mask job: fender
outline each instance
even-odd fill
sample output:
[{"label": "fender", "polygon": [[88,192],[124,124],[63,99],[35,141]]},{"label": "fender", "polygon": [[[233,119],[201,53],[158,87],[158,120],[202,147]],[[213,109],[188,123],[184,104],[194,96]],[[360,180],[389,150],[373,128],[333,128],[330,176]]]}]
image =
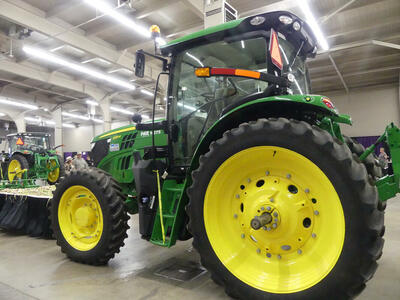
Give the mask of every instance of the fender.
[{"label": "fender", "polygon": [[230,106],[228,111],[224,111],[222,116],[207,130],[196,149],[191,162],[190,171],[197,169],[199,157],[207,151],[211,142],[216,140],[221,137],[226,130],[237,127],[240,123],[256,120],[260,118],[277,117],[297,118],[298,119],[308,113],[312,113],[320,120],[326,117],[333,122],[349,124],[352,124],[351,118],[346,115],[340,115],[338,111],[329,98],[319,95],[285,95],[281,96],[274,96],[256,99],[249,101],[240,101]]}]

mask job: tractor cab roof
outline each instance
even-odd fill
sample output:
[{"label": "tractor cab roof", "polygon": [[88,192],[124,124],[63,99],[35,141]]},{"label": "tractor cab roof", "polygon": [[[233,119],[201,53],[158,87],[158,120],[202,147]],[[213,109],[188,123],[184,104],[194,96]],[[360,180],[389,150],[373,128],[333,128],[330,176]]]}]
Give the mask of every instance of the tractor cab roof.
[{"label": "tractor cab roof", "polygon": [[235,36],[241,39],[251,38],[255,35],[260,35],[268,31],[272,28],[290,42],[297,46],[304,42],[301,54],[307,56],[314,57],[317,51],[316,44],[316,38],[308,24],[290,12],[284,11],[277,11],[252,16],[232,21],[202,30],[174,40],[161,47],[161,51],[164,56],[172,55],[197,45],[206,44],[222,40],[235,40]]},{"label": "tractor cab roof", "polygon": [[22,132],[18,133],[8,134],[7,137],[20,136],[37,136],[42,137],[49,136],[47,137],[51,136],[51,134],[42,132]]}]

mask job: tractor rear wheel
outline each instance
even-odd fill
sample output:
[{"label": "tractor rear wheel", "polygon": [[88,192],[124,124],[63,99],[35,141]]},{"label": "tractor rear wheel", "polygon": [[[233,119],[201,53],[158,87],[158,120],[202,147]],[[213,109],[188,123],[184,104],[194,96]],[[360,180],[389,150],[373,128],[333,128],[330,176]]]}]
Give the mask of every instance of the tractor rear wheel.
[{"label": "tractor rear wheel", "polygon": [[210,272],[213,279],[224,286],[229,296],[242,299],[321,299],[325,298],[348,299],[360,293],[377,268],[376,261],[383,249],[383,240],[379,234],[383,227],[383,213],[377,209],[378,197],[376,187],[369,182],[367,173],[361,163],[354,158],[346,145],[336,140],[327,132],[303,122],[281,119],[261,119],[255,122],[241,124],[238,128],[225,132],[222,138],[212,143],[208,152],[200,157],[198,169],[192,173],[193,183],[188,191],[189,199],[187,210],[190,219],[189,226],[194,239],[193,244],[200,254],[202,263]]},{"label": "tractor rear wheel", "polygon": [[62,181],[58,184],[51,202],[51,218],[53,230],[58,244],[63,252],[71,259],[81,263],[99,265],[105,264],[119,252],[124,243],[129,227],[127,223],[129,218],[124,201],[125,199],[117,182],[108,174],[96,168],[92,168],[87,171],[73,171]]},{"label": "tractor rear wheel", "polygon": [[[56,155],[59,164],[59,168],[54,169],[51,173],[50,171],[48,175],[47,182],[51,185],[53,185],[59,182],[60,178],[64,177],[65,175],[65,169],[62,157],[58,155]],[[48,168],[56,166],[56,162],[54,160],[50,160],[50,161],[48,164]]]},{"label": "tractor rear wheel", "polygon": [[19,179],[23,178],[23,171],[24,169],[28,170],[29,168],[29,164],[26,158],[22,155],[18,154],[14,154],[11,158],[8,164],[7,170],[8,180],[11,182],[15,180],[15,179]]}]

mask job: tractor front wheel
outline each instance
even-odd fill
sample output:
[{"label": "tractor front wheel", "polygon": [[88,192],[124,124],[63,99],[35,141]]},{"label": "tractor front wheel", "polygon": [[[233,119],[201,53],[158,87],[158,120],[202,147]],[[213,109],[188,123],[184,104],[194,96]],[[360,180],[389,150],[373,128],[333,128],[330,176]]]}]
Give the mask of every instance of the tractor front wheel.
[{"label": "tractor front wheel", "polygon": [[27,160],[23,155],[19,154],[14,154],[11,158],[8,164],[7,170],[8,180],[11,182],[15,180],[15,179],[19,179],[23,178],[23,173],[25,169],[28,170],[29,168],[29,164]]},{"label": "tractor front wheel", "polygon": [[124,245],[123,241],[127,236],[127,231],[129,227],[127,223],[129,218],[126,207],[124,202],[125,198],[117,182],[108,174],[96,168],[92,168],[88,171],[74,171],[58,184],[53,196],[51,203],[51,218],[53,230],[58,244],[63,252],[71,259],[78,262],[87,264],[98,265],[106,264],[120,249]]},{"label": "tractor front wheel", "polygon": [[190,218],[189,227],[194,238],[193,245],[199,251],[202,263],[210,272],[213,279],[224,286],[228,294],[235,298],[246,299],[350,299],[363,290],[365,283],[374,275],[377,265],[376,261],[382,252],[383,240],[380,235],[383,225],[383,213],[377,209],[378,197],[376,187],[370,184],[365,168],[354,158],[346,145],[336,140],[327,132],[306,123],[281,119],[261,119],[255,122],[241,124],[238,128],[225,132],[222,138],[212,143],[208,153],[200,157],[199,168],[192,173],[193,183],[188,192],[190,201],[187,210]]},{"label": "tractor front wheel", "polygon": [[[65,176],[65,169],[62,157],[58,155],[55,156],[58,161],[59,167],[48,173],[47,182],[51,185],[53,185],[59,182],[60,178],[61,178]],[[56,160],[49,160],[47,167],[48,169],[53,168],[57,165],[55,161]]]}]

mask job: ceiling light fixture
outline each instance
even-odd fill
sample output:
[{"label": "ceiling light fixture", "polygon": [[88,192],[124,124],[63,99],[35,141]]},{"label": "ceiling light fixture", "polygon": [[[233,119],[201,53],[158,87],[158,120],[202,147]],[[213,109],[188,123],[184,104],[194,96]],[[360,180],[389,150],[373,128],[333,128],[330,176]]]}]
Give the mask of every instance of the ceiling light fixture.
[{"label": "ceiling light fixture", "polygon": [[123,25],[131,29],[132,29],[142,35],[149,38],[151,37],[151,33],[147,29],[142,26],[139,25],[132,20],[126,16],[116,11],[115,8],[103,1],[99,0],[84,0],[86,3],[102,13],[111,17]]},{"label": "ceiling light fixture", "polygon": [[119,112],[123,114],[129,115],[133,115],[136,113],[132,112],[131,112],[125,109],[119,108],[114,106],[110,106],[110,110],[117,112]]},{"label": "ceiling light fixture", "polygon": [[88,121],[89,120],[91,119],[89,117],[76,114],[66,112],[62,112],[62,115],[68,117],[84,120]]},{"label": "ceiling light fixture", "polygon": [[91,100],[86,100],[86,104],[94,106],[98,106],[100,104],[98,102]]},{"label": "ceiling light fixture", "polygon": [[0,117],[3,117],[7,115],[3,113],[0,113]]},{"label": "ceiling light fixture", "polygon": [[91,119],[91,120],[97,123],[104,123],[104,121],[100,119],[94,118]]},{"label": "ceiling light fixture", "polygon": [[155,94],[147,90],[143,89],[141,89],[141,93],[151,96],[155,96],[153,95]]},{"label": "ceiling light fixture", "polygon": [[76,126],[72,124],[65,123],[64,122],[62,126],[66,128],[76,128]]},{"label": "ceiling light fixture", "polygon": [[22,103],[15,99],[10,100],[6,99],[8,98],[0,97],[0,104],[3,104],[17,107],[24,108],[32,110],[37,110],[38,108],[38,106],[29,104]]},{"label": "ceiling light fixture", "polygon": [[313,14],[312,13],[308,3],[308,0],[304,0],[300,1],[300,6],[302,10],[305,15],[307,22],[314,33],[317,39],[319,44],[323,50],[328,50],[329,46]]},{"label": "ceiling light fixture", "polygon": [[29,46],[24,46],[23,49],[28,54],[41,59],[60,65],[88,75],[108,82],[134,91],[135,86],[130,83],[116,78],[97,71],[91,69],[80,65],[79,64],[70,62],[64,59],[49,52],[36,48]]}]

